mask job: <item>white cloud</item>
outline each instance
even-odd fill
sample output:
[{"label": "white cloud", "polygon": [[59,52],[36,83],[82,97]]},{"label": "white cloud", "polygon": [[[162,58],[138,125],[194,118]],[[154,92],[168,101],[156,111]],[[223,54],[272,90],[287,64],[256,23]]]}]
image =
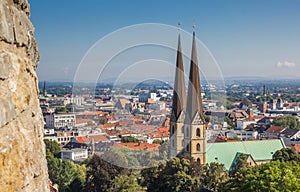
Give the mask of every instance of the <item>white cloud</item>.
[{"label": "white cloud", "polygon": [[292,68],[296,66],[296,64],[292,62],[286,61],[281,61],[283,62],[279,61],[276,66],[280,68],[281,67],[283,67]]}]

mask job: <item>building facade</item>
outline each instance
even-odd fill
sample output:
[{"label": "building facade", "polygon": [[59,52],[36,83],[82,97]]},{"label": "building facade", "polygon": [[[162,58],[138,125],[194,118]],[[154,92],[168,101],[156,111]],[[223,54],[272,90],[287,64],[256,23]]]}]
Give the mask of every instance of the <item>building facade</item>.
[{"label": "building facade", "polygon": [[44,116],[46,125],[47,127],[52,128],[58,129],[59,128],[71,128],[75,126],[76,118],[75,114],[71,113],[58,114],[52,113],[53,114],[48,114]]},{"label": "building facade", "polygon": [[62,150],[61,153],[61,159],[66,159],[74,161],[80,161],[88,158],[88,150],[86,149],[73,149],[69,150]]}]

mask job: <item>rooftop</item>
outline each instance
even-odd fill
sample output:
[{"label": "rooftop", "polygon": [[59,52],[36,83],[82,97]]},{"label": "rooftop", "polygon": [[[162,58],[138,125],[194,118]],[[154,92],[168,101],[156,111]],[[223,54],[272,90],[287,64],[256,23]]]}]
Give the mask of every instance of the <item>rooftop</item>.
[{"label": "rooftop", "polygon": [[268,133],[279,133],[283,132],[286,128],[281,126],[273,126],[273,125],[269,127],[266,131]]},{"label": "rooftop", "polygon": [[281,140],[277,139],[271,140],[257,140],[249,141],[229,142],[207,143],[207,163],[216,162],[218,162],[224,164],[227,170],[228,168],[228,171],[231,165],[231,164],[235,157],[237,152],[248,154],[252,154],[251,155],[255,161],[260,161],[271,160],[273,155],[276,151],[281,149],[285,147],[284,143]]}]

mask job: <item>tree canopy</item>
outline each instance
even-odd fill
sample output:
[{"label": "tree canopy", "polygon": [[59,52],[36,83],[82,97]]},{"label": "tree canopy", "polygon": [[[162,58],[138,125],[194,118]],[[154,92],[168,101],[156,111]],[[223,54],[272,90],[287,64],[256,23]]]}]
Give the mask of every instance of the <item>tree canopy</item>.
[{"label": "tree canopy", "polygon": [[300,121],[299,123],[298,118],[290,115],[286,115],[288,116],[282,116],[277,118],[273,120],[272,125],[279,126],[281,126],[292,129],[300,129]]},{"label": "tree canopy", "polygon": [[116,192],[141,192],[145,191],[142,187],[138,182],[137,180],[138,176],[138,172],[134,172],[129,175],[123,175],[121,174],[115,177],[113,181],[112,180],[113,188],[109,191]]},{"label": "tree canopy", "polygon": [[300,164],[300,155],[295,152],[295,150],[288,148],[284,148],[282,149],[277,151],[273,154],[272,159],[273,161],[277,161],[277,160],[282,162],[285,161],[292,161],[299,162]]},{"label": "tree canopy", "polygon": [[46,151],[51,153],[51,155],[52,153],[54,157],[59,157],[60,151],[61,150],[60,146],[56,141],[52,141],[45,139],[44,142],[46,146]]},{"label": "tree canopy", "polygon": [[58,184],[59,186],[59,191],[65,192],[74,191],[82,191],[84,188],[86,177],[86,170],[85,165],[77,165],[71,161],[58,158],[59,156],[60,148],[59,144],[55,141],[53,141],[45,140],[46,148],[46,156],[48,168],[48,172],[50,180],[54,183]]}]

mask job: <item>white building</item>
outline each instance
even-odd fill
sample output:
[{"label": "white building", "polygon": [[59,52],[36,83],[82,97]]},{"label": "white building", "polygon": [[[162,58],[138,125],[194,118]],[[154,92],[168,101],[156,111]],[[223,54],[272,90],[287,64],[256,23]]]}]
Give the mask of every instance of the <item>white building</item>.
[{"label": "white building", "polygon": [[80,161],[88,158],[88,153],[87,149],[73,149],[69,150],[62,150],[61,153],[61,159],[66,159],[74,161]]},{"label": "white building", "polygon": [[229,138],[239,138],[241,140],[253,140],[258,139],[258,133],[257,131],[253,131],[237,130],[232,130],[227,132],[226,131],[225,136],[227,136]]},{"label": "white building", "polygon": [[157,97],[156,93],[150,93],[150,97],[153,101],[157,101]]},{"label": "white building", "polygon": [[75,122],[76,118],[75,114],[71,113],[57,114],[51,113],[53,114],[48,114],[44,116],[45,120],[46,126],[50,128],[71,128],[75,126]]},{"label": "white building", "polygon": [[50,135],[54,135],[55,133],[55,132],[54,128],[45,128],[44,131],[44,135],[46,136]]},{"label": "white building", "polygon": [[68,104],[73,103],[77,105],[82,105],[84,102],[84,98],[83,97],[79,97],[75,96],[77,97],[66,97],[66,103]]}]

